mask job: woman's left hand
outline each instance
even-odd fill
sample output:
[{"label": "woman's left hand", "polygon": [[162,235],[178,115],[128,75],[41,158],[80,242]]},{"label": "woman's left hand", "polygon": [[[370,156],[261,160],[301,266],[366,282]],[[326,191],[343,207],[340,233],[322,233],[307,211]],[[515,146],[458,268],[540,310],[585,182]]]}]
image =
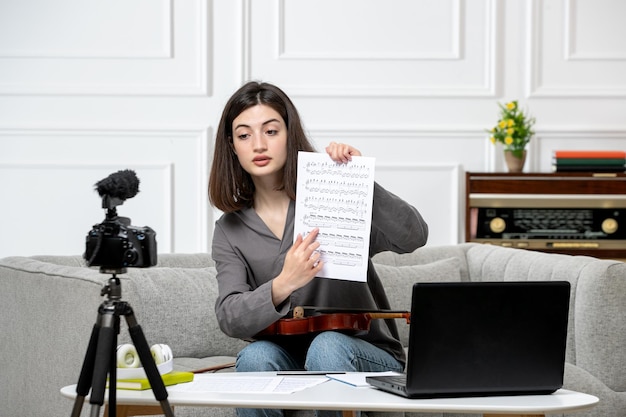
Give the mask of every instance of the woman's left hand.
[{"label": "woman's left hand", "polygon": [[342,163],[346,163],[352,160],[352,156],[361,156],[361,152],[357,149],[347,144],[331,142],[325,149],[329,156],[336,162]]}]

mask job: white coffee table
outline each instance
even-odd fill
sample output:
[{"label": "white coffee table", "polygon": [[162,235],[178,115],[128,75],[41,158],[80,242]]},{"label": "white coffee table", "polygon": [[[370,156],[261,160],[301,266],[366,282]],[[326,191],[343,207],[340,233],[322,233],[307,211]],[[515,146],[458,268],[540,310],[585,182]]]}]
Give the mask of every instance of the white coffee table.
[{"label": "white coffee table", "polygon": [[[254,408],[269,408],[302,410],[306,409],[319,410],[371,411],[445,413],[463,413],[482,414],[486,416],[542,416],[546,414],[570,412],[592,408],[599,400],[594,396],[569,390],[561,389],[550,395],[474,397],[435,399],[409,399],[386,393],[371,387],[355,387],[332,379],[317,385],[290,394],[278,393],[247,393],[187,392],[170,389],[168,399],[171,406]],[[151,390],[141,391],[117,390],[117,406],[137,406],[142,412],[153,410],[156,414],[160,414],[160,407],[155,399]],[[242,374],[230,373],[196,375],[196,381],[206,378],[240,377]],[[61,395],[71,399],[76,399],[76,385],[70,385],[61,389]],[[250,373],[249,375],[267,376],[275,373]],[[304,379],[313,376],[299,376]]]}]

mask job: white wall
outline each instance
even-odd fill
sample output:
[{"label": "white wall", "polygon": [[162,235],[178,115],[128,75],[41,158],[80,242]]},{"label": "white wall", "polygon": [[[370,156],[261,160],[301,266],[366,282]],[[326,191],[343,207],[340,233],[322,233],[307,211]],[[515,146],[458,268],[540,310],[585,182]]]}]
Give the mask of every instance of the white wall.
[{"label": "white wall", "polygon": [[377,181],[414,204],[430,223],[431,246],[463,241],[463,177],[465,171],[505,171],[500,150],[489,142],[485,130],[497,122],[497,103],[516,99],[537,118],[536,135],[530,145],[526,171],[549,171],[552,149],[626,149],[626,3],[621,0],[391,0],[109,0],[105,2],[90,0],[0,0],[0,255],[82,254],[86,232],[105,217],[93,183],[120,169],[134,169],[141,180],[141,192],[118,208],[119,214],[130,217],[136,226],[151,225],[157,232],[160,253],[209,251],[215,213],[207,203],[206,192],[214,131],[225,101],[245,80],[256,79],[277,83],[293,98],[312,137],[320,149],[331,140],[349,142],[377,160]]}]

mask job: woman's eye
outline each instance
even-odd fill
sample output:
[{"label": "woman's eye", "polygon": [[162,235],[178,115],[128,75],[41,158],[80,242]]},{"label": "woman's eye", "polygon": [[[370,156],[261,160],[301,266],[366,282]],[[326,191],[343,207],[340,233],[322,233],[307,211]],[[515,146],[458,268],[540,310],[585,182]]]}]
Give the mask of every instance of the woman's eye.
[{"label": "woman's eye", "polygon": [[249,138],[250,135],[246,133],[242,134],[241,134],[237,136],[240,140],[244,140],[248,138]]},{"label": "woman's eye", "polygon": [[276,130],[269,130],[265,133],[267,133],[267,135],[272,136],[277,134],[279,132]]}]

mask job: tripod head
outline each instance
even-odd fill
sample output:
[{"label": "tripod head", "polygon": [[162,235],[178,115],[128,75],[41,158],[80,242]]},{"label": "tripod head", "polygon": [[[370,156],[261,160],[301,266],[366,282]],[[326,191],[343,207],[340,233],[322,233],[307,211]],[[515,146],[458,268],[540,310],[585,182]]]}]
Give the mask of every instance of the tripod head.
[{"label": "tripod head", "polygon": [[[108,283],[101,289],[101,296],[107,296],[109,302],[117,302],[121,300],[121,296],[122,292],[121,287],[121,280],[117,277],[117,273],[125,273],[127,269],[123,268],[120,270],[115,270],[115,273],[111,270],[106,270],[113,275],[109,279]],[[101,268],[100,272],[107,273]]]}]

